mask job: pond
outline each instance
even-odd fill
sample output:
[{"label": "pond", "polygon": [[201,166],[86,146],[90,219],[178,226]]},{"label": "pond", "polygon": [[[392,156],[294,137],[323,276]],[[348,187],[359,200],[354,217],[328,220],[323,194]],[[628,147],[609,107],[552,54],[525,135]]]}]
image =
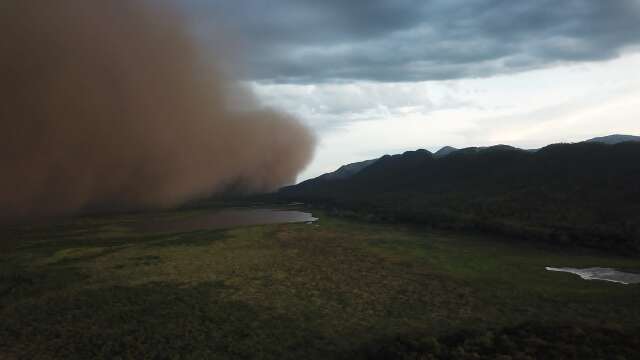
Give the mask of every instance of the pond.
[{"label": "pond", "polygon": [[186,232],[200,230],[225,229],[244,226],[290,223],[309,223],[318,220],[311,213],[292,210],[281,210],[261,208],[262,209],[246,208],[234,208],[230,209],[224,209],[182,218],[165,220],[158,219],[139,224],[138,229],[142,231],[153,232]]},{"label": "pond", "polygon": [[614,282],[622,284],[636,284],[640,283],[640,273],[623,272],[612,268],[597,267],[580,269],[576,268],[564,268],[546,267],[546,270],[550,271],[565,272],[574,274],[579,276],[585,280],[600,280]]}]

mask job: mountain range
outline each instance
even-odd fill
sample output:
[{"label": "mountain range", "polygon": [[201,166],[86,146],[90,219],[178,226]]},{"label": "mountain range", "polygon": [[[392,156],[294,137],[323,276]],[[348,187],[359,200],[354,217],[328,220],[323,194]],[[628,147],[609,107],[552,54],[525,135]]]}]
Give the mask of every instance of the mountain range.
[{"label": "mountain range", "polygon": [[[367,160],[341,166],[340,168],[333,172],[320,175],[319,178],[326,179],[342,179],[347,178],[356,174],[362,170],[376,162],[379,158],[375,159]],[[606,136],[593,138],[582,142],[611,144],[612,145],[624,142],[640,142],[640,136],[616,134]],[[445,146],[432,154],[436,158],[442,158],[462,149],[460,149],[450,146]],[[474,150],[479,151],[488,147],[469,147],[462,150],[468,151]],[[535,152],[540,149],[528,149],[525,151]]]},{"label": "mountain range", "polygon": [[625,252],[640,252],[640,137],[613,135],[572,144],[555,144],[533,151],[502,145],[480,148],[456,149],[448,146],[435,153],[422,149],[344,166],[334,172],[280,190],[277,196],[283,199],[307,202],[384,221],[413,222],[437,227],[470,229],[502,234],[539,241],[578,245]]}]

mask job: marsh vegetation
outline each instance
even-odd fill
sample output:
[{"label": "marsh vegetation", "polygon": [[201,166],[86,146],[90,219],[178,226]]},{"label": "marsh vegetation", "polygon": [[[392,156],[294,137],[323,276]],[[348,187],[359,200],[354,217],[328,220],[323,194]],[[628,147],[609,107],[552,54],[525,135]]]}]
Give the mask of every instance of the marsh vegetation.
[{"label": "marsh vegetation", "polygon": [[582,354],[633,357],[639,350],[640,286],[586,281],[571,274],[545,271],[545,265],[561,263],[575,268],[607,266],[623,269],[640,267],[640,259],[595,253],[589,250],[569,252],[546,245],[511,242],[492,237],[361,222],[313,212],[320,220],[315,223],[274,224],[219,230],[198,230],[160,234],[135,231],[136,226],[155,217],[167,220],[199,217],[207,211],[195,210],[170,213],[79,218],[65,224],[11,228],[2,231],[0,274],[0,358],[214,358],[495,358],[500,355],[516,358],[565,358]]}]

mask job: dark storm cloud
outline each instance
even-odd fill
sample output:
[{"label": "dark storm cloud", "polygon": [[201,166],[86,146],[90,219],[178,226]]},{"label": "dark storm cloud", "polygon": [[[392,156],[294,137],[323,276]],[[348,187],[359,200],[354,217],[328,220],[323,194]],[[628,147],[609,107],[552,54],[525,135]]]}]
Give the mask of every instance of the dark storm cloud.
[{"label": "dark storm cloud", "polygon": [[216,26],[223,26],[235,32],[246,49],[251,49],[246,65],[254,80],[305,83],[341,80],[407,81],[434,80],[488,76],[550,66],[560,63],[600,60],[616,57],[624,50],[640,43],[640,0],[547,0],[525,1],[503,0],[324,0],[282,0],[278,1],[258,0],[235,1],[188,0],[188,7],[196,17],[199,31],[203,37]]}]

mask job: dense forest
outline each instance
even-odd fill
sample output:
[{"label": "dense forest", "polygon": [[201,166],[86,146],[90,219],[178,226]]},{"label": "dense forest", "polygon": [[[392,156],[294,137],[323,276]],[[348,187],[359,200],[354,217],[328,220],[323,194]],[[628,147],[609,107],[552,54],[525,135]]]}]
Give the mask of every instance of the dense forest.
[{"label": "dense forest", "polygon": [[502,145],[486,148],[469,148],[456,151],[443,156],[435,156],[427,150],[419,150],[391,156],[387,155],[353,175],[346,177],[320,177],[280,190],[278,197],[287,201],[302,201],[378,221],[393,221],[412,222],[437,227],[476,230],[565,245],[577,245],[625,253],[640,253],[640,142],[628,142],[609,144],[593,142],[571,144],[553,144],[536,151],[528,151]]}]

